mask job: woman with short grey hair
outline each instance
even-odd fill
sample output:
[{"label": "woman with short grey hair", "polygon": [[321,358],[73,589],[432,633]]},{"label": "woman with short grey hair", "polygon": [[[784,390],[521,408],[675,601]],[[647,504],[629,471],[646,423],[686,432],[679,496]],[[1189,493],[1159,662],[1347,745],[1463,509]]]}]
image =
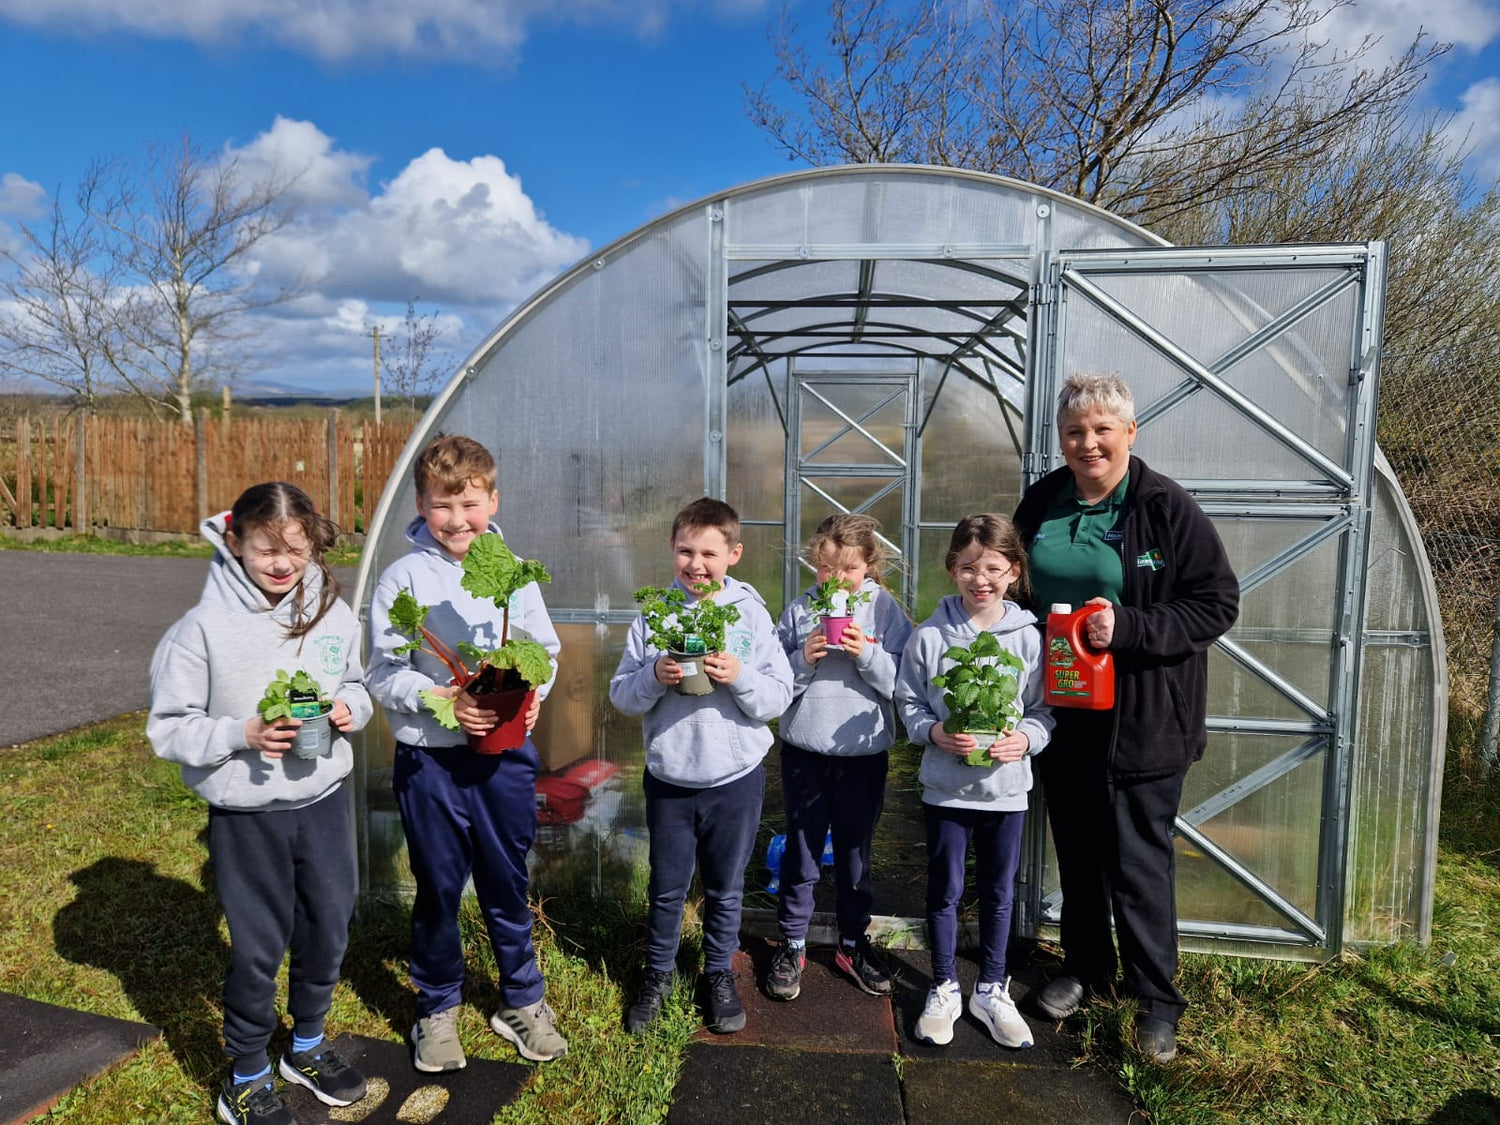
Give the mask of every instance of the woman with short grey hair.
[{"label": "woman with short grey hair", "polygon": [[1056,727],[1048,753],[1038,760],[1061,880],[1063,970],[1034,997],[1039,1010],[1055,1020],[1071,1016],[1090,996],[1118,989],[1137,1003],[1136,1040],[1143,1053],[1161,1063],[1176,1057],[1176,1026],[1188,1003],[1176,986],[1177,946],[1173,829],[1187,769],[1205,750],[1207,650],[1236,620],[1240,588],[1211,522],[1186,491],[1131,453],[1138,429],[1130,387],[1116,374],[1074,374],[1065,379],[1057,403],[1059,442],[1066,464],[1028,488],[1013,518],[1026,543],[1039,617],[1054,603],[1099,606],[1083,629],[1088,645],[1114,655],[1115,706],[1102,712],[1055,707]]}]

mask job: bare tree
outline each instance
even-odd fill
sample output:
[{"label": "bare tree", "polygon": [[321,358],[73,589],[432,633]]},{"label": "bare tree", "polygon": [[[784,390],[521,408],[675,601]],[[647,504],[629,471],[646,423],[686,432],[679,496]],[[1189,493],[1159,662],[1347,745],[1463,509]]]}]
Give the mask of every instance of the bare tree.
[{"label": "bare tree", "polygon": [[[773,85],[747,93],[749,115],[792,156],[814,163],[906,161],[933,163],[1011,175],[1074,195],[1149,225],[1243,189],[1253,178],[1275,179],[1337,144],[1350,128],[1392,106],[1407,107],[1429,63],[1447,49],[1420,36],[1387,65],[1372,65],[1373,40],[1340,52],[1317,38],[1319,23],[1352,0],[981,0],[964,6],[884,0],[831,0],[827,54],[815,61],[788,21],[772,37],[779,61]],[[794,109],[783,107],[776,94],[790,94]]]},{"label": "bare tree", "polygon": [[64,390],[75,404],[93,413],[101,394],[132,383],[126,318],[131,314],[121,283],[119,264],[108,255],[90,211],[91,197],[81,192],[74,208],[65,207],[59,190],[47,219],[20,227],[20,247],[0,250],[0,259],[11,268],[0,284],[5,310],[0,313],[0,372],[21,379],[37,379]]},{"label": "bare tree", "polygon": [[285,227],[292,217],[288,195],[293,178],[249,179],[236,158],[210,155],[185,136],[175,146],[151,148],[142,171],[119,159],[95,164],[84,178],[85,189],[97,203],[90,213],[108,233],[118,266],[132,282],[129,325],[140,385],[152,388],[187,423],[191,418],[191,395],[245,366],[242,345],[250,333],[246,314],[294,298],[297,287],[269,289],[258,282],[250,258],[258,243]]},{"label": "bare tree", "polygon": [[443,330],[437,325],[438,309],[426,314],[416,313],[417,296],[408,300],[404,319],[396,330],[387,335],[388,344],[381,352],[381,365],[384,373],[383,384],[393,395],[406,399],[411,409],[416,410],[418,397],[436,389],[447,361],[447,352],[434,347]]}]

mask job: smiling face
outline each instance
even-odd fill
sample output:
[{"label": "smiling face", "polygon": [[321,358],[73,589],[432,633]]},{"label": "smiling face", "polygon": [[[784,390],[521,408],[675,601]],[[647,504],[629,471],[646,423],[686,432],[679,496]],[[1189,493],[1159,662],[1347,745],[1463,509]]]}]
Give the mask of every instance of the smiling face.
[{"label": "smiling face", "polygon": [[489,522],[498,510],[498,492],[471,481],[461,492],[447,493],[430,490],[417,495],[417,508],[434,540],[456,559],[463,560],[474,538],[488,532]]},{"label": "smiling face", "polygon": [[743,550],[743,543],[730,544],[724,532],[715,527],[684,527],[679,530],[671,543],[677,580],[691,592],[696,584],[712,582],[722,583],[730,566],[738,562]]},{"label": "smiling face", "polygon": [[1000,553],[977,542],[972,542],[957,555],[949,572],[960,594],[966,613],[972,618],[991,618],[998,612],[1003,616],[1003,601],[1008,590],[1020,575],[1020,566]]},{"label": "smiling face", "polygon": [[1086,503],[1095,503],[1111,494],[1128,472],[1130,450],[1138,428],[1135,421],[1125,422],[1113,414],[1095,408],[1084,412],[1065,415],[1060,428],[1060,447],[1066,462],[1074,476],[1077,493]]},{"label": "smiling face", "polygon": [[838,577],[851,592],[858,591],[868,574],[869,564],[861,552],[853,548],[840,548],[830,543],[825,545],[815,567],[815,575],[818,583],[826,582],[829,577]]},{"label": "smiling face", "polygon": [[279,536],[267,527],[253,527],[243,538],[231,530],[226,533],[225,541],[253,583],[265,596],[271,605],[277,605],[286,594],[297,587],[311,562],[312,549],[300,522],[288,521],[279,526]]}]

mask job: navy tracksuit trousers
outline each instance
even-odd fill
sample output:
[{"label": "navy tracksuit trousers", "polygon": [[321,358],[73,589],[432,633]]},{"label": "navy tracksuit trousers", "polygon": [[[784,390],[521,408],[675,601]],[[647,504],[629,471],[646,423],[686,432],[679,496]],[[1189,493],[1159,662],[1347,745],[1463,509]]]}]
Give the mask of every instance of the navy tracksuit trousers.
[{"label": "navy tracksuit trousers", "polygon": [[214,880],[230,934],[230,955],[223,995],[225,1049],[240,1074],[256,1074],[268,1065],[267,1046],[279,1022],[275,1008],[276,978],[283,958],[290,948],[288,1008],[297,1034],[310,1038],[321,1034],[344,956],[357,891],[358,877],[348,795],[342,784],[314,804],[295,809],[270,811],[209,809],[208,840]]},{"label": "navy tracksuit trousers", "polygon": [[536,829],[535,785],[538,768],[537,750],[529,738],[521,748],[495,755],[479,754],[466,747],[423,748],[397,743],[393,783],[417,890],[412,911],[410,977],[417,992],[415,1015],[419,1019],[459,1004],[465,970],[457,913],[470,874],[497,964],[501,1007],[526,1007],[543,998],[544,983],[534,955],[526,860]]},{"label": "navy tracksuit trousers", "polygon": [[940,806],[923,803],[929,859],[926,904],[933,982],[957,981],[956,964],[958,909],[965,883],[965,859],[971,842],[975,853],[975,881],[980,904],[978,915],[981,951],[979,983],[999,983],[1006,979],[1006,956],[1011,927],[1015,879],[1020,856],[1025,810],[995,811]]},{"label": "navy tracksuit trousers", "polygon": [[706,972],[729,970],[738,945],[745,869],[755,842],[764,796],[764,767],[759,765],[747,775],[726,784],[702,789],[680,787],[661,781],[647,771],[643,778],[649,839],[650,871],[648,891],[647,968],[661,972],[673,972],[681,934],[684,904],[696,863],[703,889],[703,952]]},{"label": "navy tracksuit trousers", "polygon": [[840,939],[853,942],[864,934],[870,922],[874,898],[871,858],[873,835],[883,808],[889,756],[887,752],[857,756],[837,756],[816,753],[783,743],[781,759],[786,829],[785,849],[781,863],[777,922],[784,939],[804,940],[814,911],[815,888],[820,876],[825,834],[831,830],[837,891],[836,914]]}]

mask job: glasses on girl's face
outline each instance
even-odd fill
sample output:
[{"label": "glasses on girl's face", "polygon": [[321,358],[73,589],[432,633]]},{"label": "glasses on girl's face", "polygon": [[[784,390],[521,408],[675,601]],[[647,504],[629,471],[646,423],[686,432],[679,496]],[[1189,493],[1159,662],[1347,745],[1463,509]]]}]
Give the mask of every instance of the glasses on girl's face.
[{"label": "glasses on girl's face", "polygon": [[992,584],[997,584],[1012,577],[1012,570],[1008,568],[992,568],[982,569],[966,566],[959,566],[954,573],[961,580],[970,581],[983,580]]}]

